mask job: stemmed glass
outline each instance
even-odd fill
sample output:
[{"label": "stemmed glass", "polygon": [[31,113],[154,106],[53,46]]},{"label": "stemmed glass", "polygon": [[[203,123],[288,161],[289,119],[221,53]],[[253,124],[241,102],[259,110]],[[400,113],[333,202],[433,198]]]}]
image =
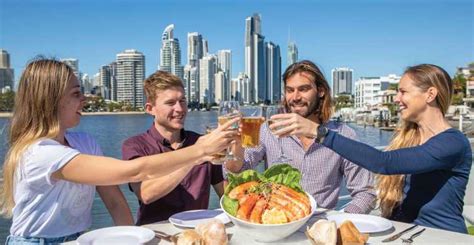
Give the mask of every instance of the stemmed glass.
[{"label": "stemmed glass", "polygon": [[[266,115],[268,126],[269,126],[273,123],[279,121],[279,120],[274,119],[270,119],[273,115],[286,113],[286,108],[282,105],[278,105],[274,106],[268,106]],[[280,152],[280,156],[271,163],[277,164],[278,162],[279,164],[284,163],[289,163],[293,160],[284,154],[281,140],[281,136],[277,138],[279,146]],[[279,127],[272,130],[272,133],[282,128],[283,127]]]},{"label": "stemmed glass", "polygon": [[[223,165],[226,159],[226,152],[224,151],[222,152],[220,152],[213,155],[212,154],[213,158],[210,162],[215,165]],[[213,130],[217,129],[218,125],[217,123],[210,123],[206,125],[205,129],[207,134],[211,133]]]},{"label": "stemmed glass", "polygon": [[[222,101],[219,106],[218,119],[219,126],[227,122],[228,121],[240,116],[240,106],[238,102],[236,101]],[[226,153],[225,161],[226,160],[237,160],[235,156],[233,155],[231,150],[228,146]],[[230,128],[230,129],[237,130],[239,127],[239,123],[237,122],[233,124],[232,124]]]}]

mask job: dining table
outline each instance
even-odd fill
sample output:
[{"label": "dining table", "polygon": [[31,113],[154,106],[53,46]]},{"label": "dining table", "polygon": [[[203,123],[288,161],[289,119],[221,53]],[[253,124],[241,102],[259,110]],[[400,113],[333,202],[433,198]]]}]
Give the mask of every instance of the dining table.
[{"label": "dining table", "polygon": [[[339,211],[328,210],[315,213],[304,226],[291,235],[281,240],[269,243],[264,243],[256,241],[231,222],[226,225],[226,231],[230,238],[229,244],[241,245],[258,244],[306,244],[311,245],[310,241],[305,234],[306,229],[319,219],[325,219],[327,216],[340,213]],[[414,229],[409,231],[393,241],[383,244],[402,244],[402,238],[407,238],[423,228],[427,229],[423,233],[414,239],[414,243],[419,244],[447,244],[451,245],[460,244],[474,244],[474,236],[450,231],[426,227],[420,225]],[[395,221],[390,221],[393,226],[389,229],[382,232],[374,233],[369,234],[368,244],[382,244],[382,240],[392,236],[412,226],[413,224],[406,223]],[[155,223],[149,224],[141,226],[149,229],[172,235],[177,234],[181,232],[185,229],[192,229],[179,227],[174,225],[168,221],[163,221]],[[146,244],[173,244],[167,240],[156,237]],[[74,241],[64,244],[76,244]]]}]

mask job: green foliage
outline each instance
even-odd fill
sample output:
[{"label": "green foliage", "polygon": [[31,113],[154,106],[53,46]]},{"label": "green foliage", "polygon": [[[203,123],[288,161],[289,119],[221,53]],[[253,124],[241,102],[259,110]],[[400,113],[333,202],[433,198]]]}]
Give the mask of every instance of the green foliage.
[{"label": "green foliage", "polygon": [[346,95],[342,94],[335,98],[335,107],[336,111],[340,110],[341,108],[345,108],[349,107],[349,108],[353,107],[354,102],[351,96],[352,95]]},{"label": "green foliage", "polygon": [[389,85],[388,90],[396,90],[397,92],[399,84],[397,83],[392,83],[390,84]]},{"label": "green foliage", "polygon": [[467,81],[465,77],[461,74],[459,74],[455,76],[452,81],[453,81],[453,85],[454,93],[457,94],[461,93],[465,93],[466,89],[466,85]]},{"label": "green foliage", "polygon": [[457,93],[459,94],[454,94],[452,100],[452,105],[463,105],[463,101],[464,95],[463,93]]},{"label": "green foliage", "polygon": [[15,92],[11,91],[7,91],[7,92],[0,94],[0,111],[5,112],[11,112],[13,109],[15,96]]}]

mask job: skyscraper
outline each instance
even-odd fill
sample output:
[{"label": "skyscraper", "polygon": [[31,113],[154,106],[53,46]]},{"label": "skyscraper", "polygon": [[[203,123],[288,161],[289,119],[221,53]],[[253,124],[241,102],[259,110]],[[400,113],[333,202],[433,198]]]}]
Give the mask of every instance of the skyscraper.
[{"label": "skyscraper", "polygon": [[215,87],[214,85],[214,99],[216,103],[220,103],[221,101],[228,100],[224,98],[225,91],[225,80],[226,80],[225,76],[227,76],[224,74],[226,73],[221,70],[214,74]]},{"label": "skyscraper", "polygon": [[266,67],[267,75],[266,73],[267,83],[267,90],[266,88],[267,93],[266,97],[269,102],[273,103],[277,102],[281,100],[281,88],[282,84],[281,79],[281,60],[280,47],[269,41],[266,45]]},{"label": "skyscraper", "polygon": [[297,62],[298,60],[298,49],[295,42],[290,42],[288,43],[287,58],[287,66],[289,66],[292,64]]},{"label": "skyscraper", "polygon": [[331,70],[332,78],[332,96],[335,97],[339,95],[340,94],[352,94],[352,79],[353,69],[345,68],[336,68]]},{"label": "skyscraper", "polygon": [[74,58],[63,58],[65,59],[61,59],[60,61],[66,64],[73,69],[73,73],[80,81],[82,78],[79,73],[79,60]]},{"label": "skyscraper", "polygon": [[[219,50],[217,53],[217,69],[218,71],[222,71],[224,76],[223,79],[222,96],[221,100],[230,100],[230,82],[231,78],[232,58],[232,54],[231,50]],[[217,101],[217,96],[216,99]]]},{"label": "skyscraper", "polygon": [[251,102],[260,102],[266,100],[265,91],[266,87],[265,68],[265,54],[264,37],[261,31],[261,18],[259,14],[255,14],[252,16],[246,18],[245,41],[245,72],[248,76],[251,89],[250,90],[250,98]]},{"label": "skyscraper", "polygon": [[175,75],[182,79],[183,79],[183,74],[184,70],[181,64],[181,53],[178,39],[174,38],[174,25],[172,24],[167,26],[164,31],[162,35],[162,45],[160,49],[160,63],[159,70],[170,72]]},{"label": "skyscraper", "polygon": [[129,102],[131,106],[136,108],[143,107],[145,101],[144,99],[143,82],[145,78],[145,57],[142,53],[132,49],[117,54],[116,58],[117,68],[117,101],[124,101]]},{"label": "skyscraper", "polygon": [[5,91],[9,90],[13,90],[14,82],[14,71],[10,66],[10,56],[8,52],[6,50],[0,49],[0,91],[4,92]]},{"label": "skyscraper", "polygon": [[[187,49],[188,53],[187,55],[188,59],[183,78],[185,85],[185,90],[188,103],[199,102],[199,61],[202,57],[206,55],[204,48],[205,41],[202,37],[202,35],[196,32],[191,32],[193,33],[188,33],[188,44]],[[207,48],[207,41],[206,46]]]},{"label": "skyscraper", "polygon": [[214,96],[215,90],[215,82],[216,64],[216,60],[215,56],[209,55],[200,59],[199,70],[199,103],[205,103],[209,104],[215,102]]},{"label": "skyscraper", "polygon": [[188,59],[186,63],[192,67],[195,67],[199,65],[199,61],[203,56],[203,40],[202,35],[196,32],[191,32],[193,33],[188,33],[188,41],[187,52],[188,52],[187,57]]}]

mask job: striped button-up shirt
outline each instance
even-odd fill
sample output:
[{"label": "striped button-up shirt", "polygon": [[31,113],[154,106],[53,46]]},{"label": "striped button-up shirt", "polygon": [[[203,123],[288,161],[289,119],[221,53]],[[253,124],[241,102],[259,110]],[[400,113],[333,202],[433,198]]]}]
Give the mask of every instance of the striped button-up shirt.
[{"label": "striped button-up shirt", "polygon": [[[375,197],[375,192],[373,186],[373,174],[367,170],[358,166],[342,157],[336,153],[320,144],[313,142],[305,152],[302,142],[296,136],[285,137],[280,139],[282,149],[285,155],[293,160],[289,164],[301,171],[302,175],[301,183],[304,190],[313,195],[319,207],[331,209],[335,208],[343,179],[346,179],[346,186],[351,195],[352,199],[350,203],[346,206],[345,211],[353,213],[368,213],[373,209]],[[244,163],[242,170],[255,168],[261,160],[265,160],[265,168],[277,163],[273,163],[280,155],[280,145],[278,140],[269,130],[267,123],[264,123],[261,128],[260,135],[260,143],[259,147],[245,149]],[[324,126],[350,138],[356,138],[354,130],[344,124],[331,121]]]}]

